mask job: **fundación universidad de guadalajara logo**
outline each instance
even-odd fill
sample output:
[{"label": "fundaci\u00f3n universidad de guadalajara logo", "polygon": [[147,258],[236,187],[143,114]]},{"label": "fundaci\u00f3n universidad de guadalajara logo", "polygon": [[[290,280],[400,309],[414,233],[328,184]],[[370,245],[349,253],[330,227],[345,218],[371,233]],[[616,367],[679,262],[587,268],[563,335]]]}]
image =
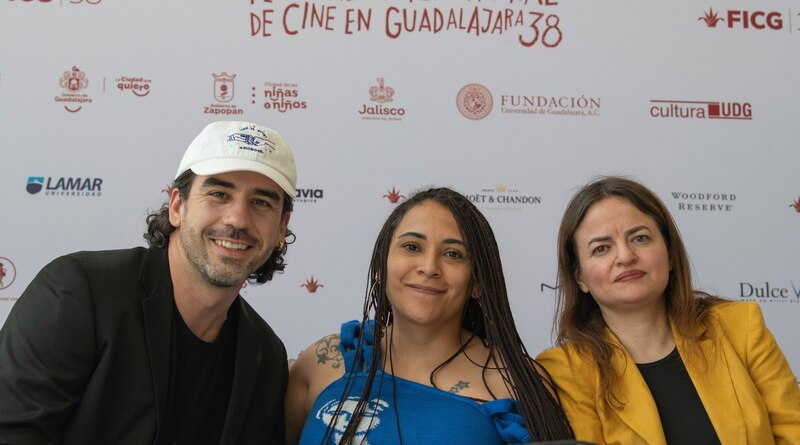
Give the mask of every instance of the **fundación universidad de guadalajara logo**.
[{"label": "fundaci\u00f3n universidad de guadalajara logo", "polygon": [[472,83],[466,85],[459,90],[456,99],[456,104],[459,111],[464,117],[473,120],[479,120],[484,118],[491,113],[493,106],[493,98],[491,93],[488,88],[476,83]]}]

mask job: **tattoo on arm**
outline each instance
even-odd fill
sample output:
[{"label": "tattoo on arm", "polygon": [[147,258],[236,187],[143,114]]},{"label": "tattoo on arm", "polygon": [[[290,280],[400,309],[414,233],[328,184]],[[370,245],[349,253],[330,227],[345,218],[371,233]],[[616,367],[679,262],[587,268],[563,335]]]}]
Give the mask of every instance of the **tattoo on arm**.
[{"label": "tattoo on arm", "polygon": [[316,344],[315,350],[317,358],[317,364],[322,365],[330,364],[332,368],[337,369],[341,367],[343,363],[343,357],[340,350],[340,335],[330,335],[319,340]]},{"label": "tattoo on arm", "polygon": [[459,393],[462,389],[469,388],[469,382],[459,380],[458,384],[453,385],[448,392],[451,393]]}]

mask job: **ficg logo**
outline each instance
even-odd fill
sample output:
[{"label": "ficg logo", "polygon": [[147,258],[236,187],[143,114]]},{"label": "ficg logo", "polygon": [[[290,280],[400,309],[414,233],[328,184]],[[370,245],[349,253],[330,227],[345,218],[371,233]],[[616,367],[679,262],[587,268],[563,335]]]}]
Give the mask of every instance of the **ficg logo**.
[{"label": "ficg logo", "polygon": [[719,17],[719,13],[710,8],[705,14],[697,19],[700,21],[704,21],[708,28],[716,28],[719,22],[726,22],[729,29],[738,28],[763,30],[768,28],[772,30],[779,30],[783,29],[783,22],[782,13],[775,11],[768,12],[764,11],[728,10],[724,18]]}]

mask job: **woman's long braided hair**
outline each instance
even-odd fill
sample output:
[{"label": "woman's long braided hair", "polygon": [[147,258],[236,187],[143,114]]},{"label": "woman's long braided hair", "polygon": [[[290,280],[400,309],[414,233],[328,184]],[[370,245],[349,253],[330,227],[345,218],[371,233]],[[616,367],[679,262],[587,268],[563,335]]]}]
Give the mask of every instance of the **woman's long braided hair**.
[{"label": "woman's long braided hair", "polygon": [[[462,316],[462,327],[478,336],[490,350],[490,360],[483,364],[484,375],[491,361],[499,364],[499,370],[513,398],[518,402],[525,426],[532,441],[567,439],[573,438],[572,430],[558,400],[551,395],[547,385],[536,371],[517,331],[509,304],[498,246],[489,223],[477,208],[463,195],[448,188],[429,188],[416,193],[395,208],[382,227],[375,243],[370,265],[361,326],[362,332],[358,339],[356,361],[349,371],[346,385],[338,406],[323,438],[323,443],[328,443],[344,402],[353,390],[354,374],[357,370],[367,369],[367,379],[340,443],[349,444],[353,439],[368,403],[376,373],[381,365],[381,340],[386,333],[384,328],[391,324],[391,307],[386,293],[388,252],[396,228],[409,210],[426,201],[434,201],[449,209],[461,231],[472,261],[472,279],[479,298],[468,298]],[[359,362],[357,358],[363,358],[365,336],[372,336],[374,349],[370,363]],[[372,330],[371,335],[364,332],[370,325]],[[368,323],[371,318],[375,323]]]}]

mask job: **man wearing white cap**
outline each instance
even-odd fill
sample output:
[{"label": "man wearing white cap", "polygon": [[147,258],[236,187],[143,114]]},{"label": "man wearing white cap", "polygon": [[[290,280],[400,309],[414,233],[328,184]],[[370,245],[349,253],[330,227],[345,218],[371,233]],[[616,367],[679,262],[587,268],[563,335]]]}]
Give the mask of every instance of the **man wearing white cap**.
[{"label": "man wearing white cap", "polygon": [[185,152],[171,190],[169,202],[147,217],[148,229],[144,236],[151,247],[111,251],[74,253],[57,259],[45,266],[18,300],[0,331],[0,444],[282,444],[284,440],[283,401],[288,376],[285,347],[264,320],[238,294],[245,281],[262,284],[283,268],[287,237],[294,238],[288,227],[296,185],[296,169],[291,149],[276,131],[248,122],[215,122],[203,129]]}]

